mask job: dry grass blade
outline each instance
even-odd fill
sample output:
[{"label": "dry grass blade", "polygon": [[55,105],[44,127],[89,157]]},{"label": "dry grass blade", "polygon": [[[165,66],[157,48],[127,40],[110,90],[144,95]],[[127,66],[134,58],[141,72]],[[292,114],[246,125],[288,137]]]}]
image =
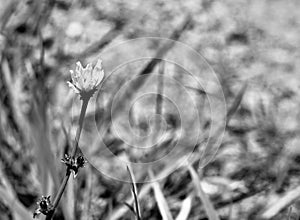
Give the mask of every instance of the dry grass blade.
[{"label": "dry grass blade", "polygon": [[121,34],[121,32],[123,29],[125,25],[125,24],[124,20],[121,20],[117,21],[114,28],[106,33],[101,39],[90,46],[85,50],[81,53],[77,54],[73,54],[72,57],[80,58],[80,60],[82,60],[89,56],[93,55],[93,54],[97,53],[107,45],[114,39]]},{"label": "dry grass blade", "polygon": [[[118,207],[120,208],[116,208],[112,214],[112,215],[109,216],[109,220],[115,220],[119,219],[123,217],[126,212],[127,214],[128,209],[128,205],[127,207],[124,207],[124,205],[122,205]],[[151,185],[149,184],[145,184],[140,191],[139,196],[141,198],[142,198],[147,195],[147,194],[151,188]],[[129,204],[129,205],[133,203],[134,201],[135,200],[131,197],[128,199],[127,199],[125,203]]]},{"label": "dry grass blade", "polygon": [[[158,182],[152,182],[151,185],[154,191],[155,198],[157,202],[158,206],[159,209],[163,220],[172,220],[173,218],[171,214],[170,210],[168,206],[166,198],[165,198],[161,189]],[[154,176],[151,170],[148,171],[150,178],[150,179],[154,179]]]},{"label": "dry grass blade", "polygon": [[156,100],[156,114],[159,115],[162,113],[163,101],[162,97],[164,88],[164,79],[163,75],[164,75],[165,62],[161,62],[159,70],[158,81],[157,91]]},{"label": "dry grass blade", "polygon": [[[164,75],[165,63],[166,62],[162,61],[159,66],[159,74],[157,77],[157,90],[155,108],[155,113],[156,115],[160,115],[162,114],[163,102],[163,98],[162,98],[164,90]],[[157,139],[158,138],[161,127],[161,122],[159,119],[155,119],[154,130],[154,135],[150,138],[147,140],[151,142],[150,144],[151,146],[157,142],[156,138]]]},{"label": "dry grass blade", "polygon": [[236,96],[234,101],[230,107],[227,112],[226,119],[226,123],[228,123],[231,118],[234,114],[238,108],[246,91],[247,87],[247,83],[245,83],[240,90],[237,96]]},{"label": "dry grass blade", "polygon": [[13,0],[11,1],[9,1],[1,2],[5,4],[3,5],[2,6],[0,12],[0,30],[2,34],[3,30],[16,9],[18,2],[19,1]]},{"label": "dry grass blade", "polygon": [[1,198],[5,198],[5,201],[3,202],[7,203],[8,206],[11,206],[11,210],[13,214],[14,218],[12,219],[21,220],[32,220],[32,213],[29,212],[23,204],[19,202],[16,198],[11,196],[7,189],[0,188],[0,196]]},{"label": "dry grass blade", "polygon": [[24,115],[20,110],[19,105],[19,95],[22,91],[21,86],[22,86],[21,75],[13,75],[9,66],[8,60],[3,58],[1,65],[4,77],[4,82],[7,87],[9,96],[11,100],[10,104],[13,112],[13,116],[19,127],[23,137],[25,138],[28,143],[34,142],[33,143],[35,147],[37,162],[42,175],[44,183],[42,183],[43,189],[43,193],[47,194],[47,191],[49,184],[48,178],[50,173],[53,180],[56,185],[58,184],[58,174],[55,167],[56,162],[51,151],[49,138],[47,134],[47,124],[43,119],[41,110],[35,99],[31,111],[26,115],[27,119]]},{"label": "dry grass blade", "polygon": [[[120,113],[124,110],[124,108],[130,99],[136,94],[139,89],[143,87],[148,78],[152,74],[150,74],[159,63],[161,63],[163,57],[171,50],[175,43],[180,37],[190,26],[192,22],[191,14],[185,16],[183,21],[172,33],[169,38],[172,41],[168,41],[159,48],[156,53],[153,57],[151,61],[137,74],[144,77],[137,77],[138,79],[131,83],[130,89],[126,90],[120,99],[120,102],[116,103],[114,111],[114,117],[117,118]],[[105,136],[110,126],[111,120],[112,115],[111,114],[112,109],[110,109],[114,99],[110,99],[107,105],[108,109],[104,115],[102,120],[101,125],[100,133]],[[97,137],[94,142],[92,147],[101,145],[101,138]],[[97,114],[97,112],[92,112],[93,116]],[[78,118],[76,116],[72,118]]]},{"label": "dry grass blade", "polygon": [[176,218],[176,220],[187,220],[192,207],[193,194],[192,196],[192,194],[190,195],[186,198],[184,200],[182,203],[182,206],[178,215]]},{"label": "dry grass blade", "polygon": [[135,204],[135,210],[136,218],[137,220],[141,220],[140,205],[139,206],[138,195],[137,191],[136,182],[134,176],[130,168],[127,165],[127,170],[129,174],[131,181],[132,189],[132,193],[134,198]]},{"label": "dry grass blade", "polygon": [[126,202],[124,202],[124,205],[127,206],[130,211],[136,216],[136,213],[134,208],[132,207],[134,206],[132,206]]},{"label": "dry grass blade", "polygon": [[[173,32],[169,37],[170,41],[168,41],[159,48],[156,53],[151,60],[138,74],[140,76],[144,76],[142,77],[138,77],[137,80],[132,81],[131,84],[130,89],[126,90],[122,96],[121,101],[116,104],[114,114],[115,118],[119,113],[121,113],[124,108],[128,102],[139,89],[144,85],[151,74],[150,74],[154,69],[162,60],[163,57],[172,49],[175,44],[176,40],[178,40],[182,34],[190,25],[192,21],[191,16],[187,15],[182,23]],[[110,127],[107,125],[110,123],[111,111],[109,110],[102,124],[102,127],[106,128]],[[112,106],[111,102],[114,100],[110,100],[110,102],[107,106]]]},{"label": "dry grass blade", "polygon": [[211,93],[210,93],[204,90],[205,89],[190,87],[192,86],[186,86],[184,87],[192,91],[193,91],[198,94],[200,95],[207,96],[213,96],[215,98],[220,99],[222,99],[215,94]]},{"label": "dry grass blade", "polygon": [[195,188],[195,189],[197,192],[197,194],[201,200],[209,220],[218,220],[220,219],[217,212],[214,208],[213,205],[208,197],[204,192],[201,185],[200,180],[200,179],[194,168],[190,165],[188,165],[188,169],[192,178]]},{"label": "dry grass blade", "polygon": [[32,213],[28,211],[24,205],[19,201],[13,189],[13,188],[7,180],[3,173],[1,172],[1,168],[0,171],[0,175],[1,179],[0,186],[0,197],[4,203],[6,203],[12,212],[14,218],[12,219],[21,220],[31,220],[32,218]]},{"label": "dry grass blade", "polygon": [[298,186],[298,187],[286,193],[283,197],[278,200],[264,211],[261,216],[263,220],[264,219],[270,219],[274,217],[276,215],[282,210],[290,205],[298,199],[300,198],[300,186]]},{"label": "dry grass blade", "polygon": [[[167,176],[171,174],[174,170],[175,169],[182,165],[182,161],[178,160],[177,161],[173,161],[170,165],[166,167],[155,176],[155,179],[159,179]],[[118,207],[120,208],[116,208],[113,214],[109,219],[112,220],[116,220],[122,218],[124,215],[128,210],[126,207],[122,206]],[[151,183],[147,183],[142,187],[139,194],[139,198],[142,198],[148,194],[151,189],[152,186]],[[190,162],[192,165],[200,159],[200,154],[195,154],[195,156]],[[130,198],[126,200],[126,203],[131,204],[133,203],[133,199],[131,198]]]}]

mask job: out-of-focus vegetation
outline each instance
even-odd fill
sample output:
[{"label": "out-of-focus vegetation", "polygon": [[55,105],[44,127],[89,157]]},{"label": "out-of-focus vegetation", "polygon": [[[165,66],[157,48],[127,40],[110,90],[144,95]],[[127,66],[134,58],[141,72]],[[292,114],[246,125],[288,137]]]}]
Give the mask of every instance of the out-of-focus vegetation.
[{"label": "out-of-focus vegetation", "polygon": [[[125,40],[143,37],[153,37],[172,38],[188,45],[203,55],[216,73],[222,86],[227,106],[227,124],[222,143],[214,159],[203,168],[198,169],[200,163],[196,153],[203,147],[198,143],[194,158],[188,166],[182,166],[158,182],[136,184],[142,219],[295,219],[299,219],[300,173],[299,123],[300,119],[300,60],[300,2],[296,0],[235,1],[205,0],[148,1],[58,0],[0,0],[0,191],[0,219],[31,219],[38,200],[42,195],[54,197],[65,171],[65,167],[60,161],[64,154],[71,151],[75,134],[74,130],[79,114],[79,99],[66,85],[70,71],[77,60],[87,63],[96,59],[104,50]],[[88,109],[80,146],[90,159],[115,175],[128,176],[125,166],[120,168],[117,160],[103,152],[103,144],[119,157],[137,162],[148,162],[166,154],[177,140],[178,130],[182,127],[181,120],[187,121],[190,127],[183,127],[184,133],[180,138],[181,143],[189,144],[189,138],[195,135],[195,117],[178,88],[162,77],[163,81],[150,76],[145,83],[130,93],[132,99],[143,91],[150,90],[175,94],[177,106],[186,106],[180,116],[172,103],[154,96],[135,105],[132,116],[134,130],[143,136],[156,126],[154,121],[147,121],[150,114],[161,113],[166,120],[168,138],[161,149],[146,154],[131,150],[111,128],[109,102],[116,91],[131,77],[141,73],[149,63],[145,61],[123,67],[120,74],[115,74],[109,79]],[[131,184],[117,181],[102,174],[91,165],[87,165],[74,180],[70,180],[54,219],[134,219],[134,215],[130,210],[130,206],[134,207]],[[157,72],[175,78],[189,89],[201,112],[199,116],[202,133],[208,132],[210,111],[206,93],[189,81],[181,70],[169,64],[153,62],[151,72]],[[161,46],[154,38],[149,45],[137,45],[123,49],[128,51],[128,57],[138,55],[143,51],[155,56]],[[175,162],[171,160],[157,169],[134,171],[137,182],[142,182],[148,176],[148,180],[161,173],[166,173]],[[103,59],[104,70],[108,70],[122,59],[118,53],[110,52]],[[209,84],[208,78],[196,69],[195,77]],[[133,140],[125,126],[121,135]],[[182,59],[187,64],[196,62],[183,55]],[[121,120],[130,116],[123,114],[121,105],[119,114]],[[99,129],[102,136],[103,143],[99,139]],[[180,152],[183,156],[186,151],[183,147]]]}]

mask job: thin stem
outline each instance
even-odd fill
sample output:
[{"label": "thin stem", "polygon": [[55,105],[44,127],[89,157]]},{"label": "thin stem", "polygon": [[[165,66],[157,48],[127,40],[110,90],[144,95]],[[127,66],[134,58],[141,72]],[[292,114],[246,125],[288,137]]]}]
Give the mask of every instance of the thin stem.
[{"label": "thin stem", "polygon": [[57,207],[59,202],[66,187],[68,180],[70,176],[70,172],[68,171],[63,180],[60,187],[58,192],[53,203],[53,209],[57,209],[55,208]]},{"label": "thin stem", "polygon": [[[86,111],[90,97],[86,98],[81,99],[83,100],[83,101],[80,114],[79,122],[79,126],[77,129],[75,140],[75,145],[72,151],[71,157],[75,157],[76,153],[78,148],[79,142],[80,137],[83,126],[84,119],[86,112]],[[68,182],[71,173],[69,169],[68,168],[65,176],[61,184],[57,194],[54,200],[53,204],[53,208],[51,212],[47,215],[46,220],[51,220],[53,216],[61,198]]]},{"label": "thin stem", "polygon": [[75,147],[73,148],[71,156],[74,157],[76,154],[78,148],[79,142],[80,137],[83,126],[84,118],[86,113],[87,105],[88,107],[89,98],[85,98],[84,100],[83,98],[83,101],[80,114],[79,121],[79,126],[76,133],[75,142]]}]

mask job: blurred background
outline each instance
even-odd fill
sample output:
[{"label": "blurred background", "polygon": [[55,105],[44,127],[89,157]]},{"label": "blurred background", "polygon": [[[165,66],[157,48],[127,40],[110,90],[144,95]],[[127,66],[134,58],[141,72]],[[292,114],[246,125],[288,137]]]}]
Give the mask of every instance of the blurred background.
[{"label": "blurred background", "polygon": [[[64,154],[70,152],[73,146],[81,102],[76,94],[68,88],[66,81],[70,80],[70,69],[75,69],[75,63],[79,60],[85,65],[101,57],[106,77],[99,91],[90,102],[79,146],[89,162],[79,173],[76,179],[70,178],[54,219],[136,219],[129,207],[133,205],[131,186],[126,168],[120,160],[140,164],[159,161],[155,166],[132,166],[136,179],[142,219],[193,219],[300,219],[300,177],[299,123],[300,119],[300,49],[300,2],[296,0],[227,0],[155,0],[151,1],[91,0],[0,0],[0,220],[19,219],[31,219],[41,196],[49,196],[53,199],[65,173],[65,165],[60,161]],[[187,165],[177,162],[189,155]],[[176,155],[167,160],[162,159],[171,152]],[[156,38],[137,39],[146,37],[157,37],[175,40],[171,41]],[[169,62],[153,58],[167,58],[175,62]],[[187,46],[180,50],[180,44],[176,40]],[[198,52],[203,58],[196,57]],[[139,145],[142,149],[132,148]],[[154,177],[157,181],[149,182]],[[149,59],[136,60],[141,57]]]}]

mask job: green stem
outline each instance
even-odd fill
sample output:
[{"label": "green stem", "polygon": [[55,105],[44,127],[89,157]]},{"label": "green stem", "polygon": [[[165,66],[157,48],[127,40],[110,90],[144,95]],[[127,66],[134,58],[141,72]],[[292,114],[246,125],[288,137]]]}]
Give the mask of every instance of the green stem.
[{"label": "green stem", "polygon": [[[71,157],[75,157],[76,153],[78,148],[79,142],[80,137],[83,126],[84,119],[86,112],[86,111],[90,97],[88,98],[84,98],[82,99],[83,101],[80,114],[79,122],[79,126],[77,129],[75,140],[75,145],[72,151]],[[68,168],[65,176],[61,184],[57,194],[54,200],[53,204],[53,208],[51,212],[47,215],[46,220],[51,220],[53,216],[61,198],[68,182],[71,173],[69,169]]]}]

